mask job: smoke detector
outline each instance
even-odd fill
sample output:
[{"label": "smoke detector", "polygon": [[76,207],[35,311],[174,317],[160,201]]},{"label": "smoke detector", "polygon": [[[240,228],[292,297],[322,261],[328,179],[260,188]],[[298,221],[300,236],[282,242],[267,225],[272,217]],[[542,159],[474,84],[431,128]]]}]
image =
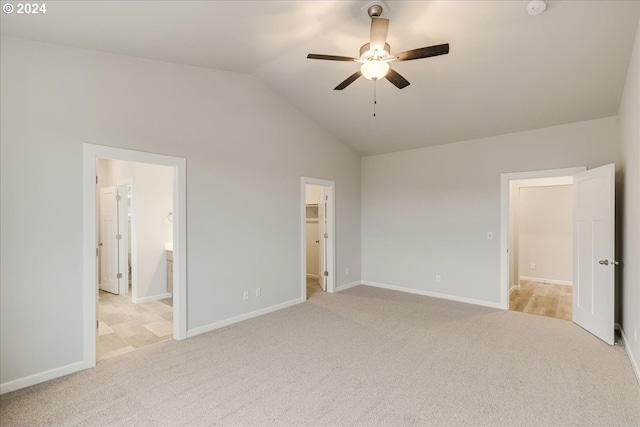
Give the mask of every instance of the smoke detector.
[{"label": "smoke detector", "polygon": [[527,7],[528,14],[532,16],[536,16],[542,14],[545,10],[547,6],[546,1],[542,0],[532,0]]}]

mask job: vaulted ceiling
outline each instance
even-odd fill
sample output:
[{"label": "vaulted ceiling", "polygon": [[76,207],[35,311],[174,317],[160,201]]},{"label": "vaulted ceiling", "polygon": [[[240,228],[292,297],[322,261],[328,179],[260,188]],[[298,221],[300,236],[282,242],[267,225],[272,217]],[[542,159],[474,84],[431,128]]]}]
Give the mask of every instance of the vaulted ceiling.
[{"label": "vaulted ceiling", "polygon": [[370,19],[366,11],[368,1],[146,1],[48,1],[46,14],[35,16],[2,13],[1,32],[5,35],[222,70],[252,74],[361,155],[371,155],[478,138],[616,115],[626,76],[629,59],[640,14],[640,1],[548,1],[545,13],[534,17],[527,14],[528,1],[386,1],[389,10],[382,16],[390,20],[388,40],[393,53],[449,42],[450,54],[391,65],[412,84],[400,91],[386,80],[377,82],[377,116],[373,116],[374,82],[361,78],[341,92],[332,89],[359,68],[359,63],[307,60],[307,53],[358,56],[360,46],[369,40]]}]

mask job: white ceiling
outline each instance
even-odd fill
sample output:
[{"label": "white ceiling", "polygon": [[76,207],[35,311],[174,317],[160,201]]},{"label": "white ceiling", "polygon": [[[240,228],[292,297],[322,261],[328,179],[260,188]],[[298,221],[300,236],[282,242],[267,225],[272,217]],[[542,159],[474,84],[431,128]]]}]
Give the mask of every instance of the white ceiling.
[{"label": "white ceiling", "polygon": [[526,14],[527,1],[388,1],[390,25],[388,40],[393,53],[441,43],[450,43],[449,55],[391,64],[412,84],[400,91],[385,80],[377,83],[377,117],[373,117],[373,82],[361,78],[341,92],[332,89],[359,68],[357,63],[306,60],[307,53],[358,56],[359,47],[368,41],[370,20],[363,7],[368,1],[146,1],[48,1],[45,16],[1,15],[1,32],[5,35],[236,72],[251,73],[361,155],[371,155],[490,136],[616,115],[640,13],[639,1],[549,1],[546,13],[533,17]]}]

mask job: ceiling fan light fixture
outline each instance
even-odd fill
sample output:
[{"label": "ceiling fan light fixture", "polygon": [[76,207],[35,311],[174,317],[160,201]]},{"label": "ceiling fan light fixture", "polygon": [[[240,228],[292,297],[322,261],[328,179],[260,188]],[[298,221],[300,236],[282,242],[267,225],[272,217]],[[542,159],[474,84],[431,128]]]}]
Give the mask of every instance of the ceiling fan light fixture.
[{"label": "ceiling fan light fixture", "polygon": [[379,59],[376,59],[363,63],[360,70],[362,75],[366,78],[370,80],[377,80],[385,77],[388,72],[390,67],[388,63]]}]

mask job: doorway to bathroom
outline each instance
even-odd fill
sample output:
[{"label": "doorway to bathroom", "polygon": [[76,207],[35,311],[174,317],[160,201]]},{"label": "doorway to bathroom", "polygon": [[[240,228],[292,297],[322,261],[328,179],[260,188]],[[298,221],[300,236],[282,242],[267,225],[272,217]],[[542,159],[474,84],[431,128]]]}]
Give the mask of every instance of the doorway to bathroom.
[{"label": "doorway to bathroom", "polygon": [[95,366],[96,361],[124,353],[143,346],[167,339],[186,339],[186,163],[184,159],[85,143],[83,147],[83,280],[85,284],[83,292],[84,343],[83,362],[85,367]]},{"label": "doorway to bathroom", "polygon": [[173,181],[174,169],[168,166],[99,158],[96,161],[96,170],[98,193],[97,221],[98,225],[98,321],[97,360],[104,360],[152,344],[171,339],[173,334],[172,264],[173,260]]}]

